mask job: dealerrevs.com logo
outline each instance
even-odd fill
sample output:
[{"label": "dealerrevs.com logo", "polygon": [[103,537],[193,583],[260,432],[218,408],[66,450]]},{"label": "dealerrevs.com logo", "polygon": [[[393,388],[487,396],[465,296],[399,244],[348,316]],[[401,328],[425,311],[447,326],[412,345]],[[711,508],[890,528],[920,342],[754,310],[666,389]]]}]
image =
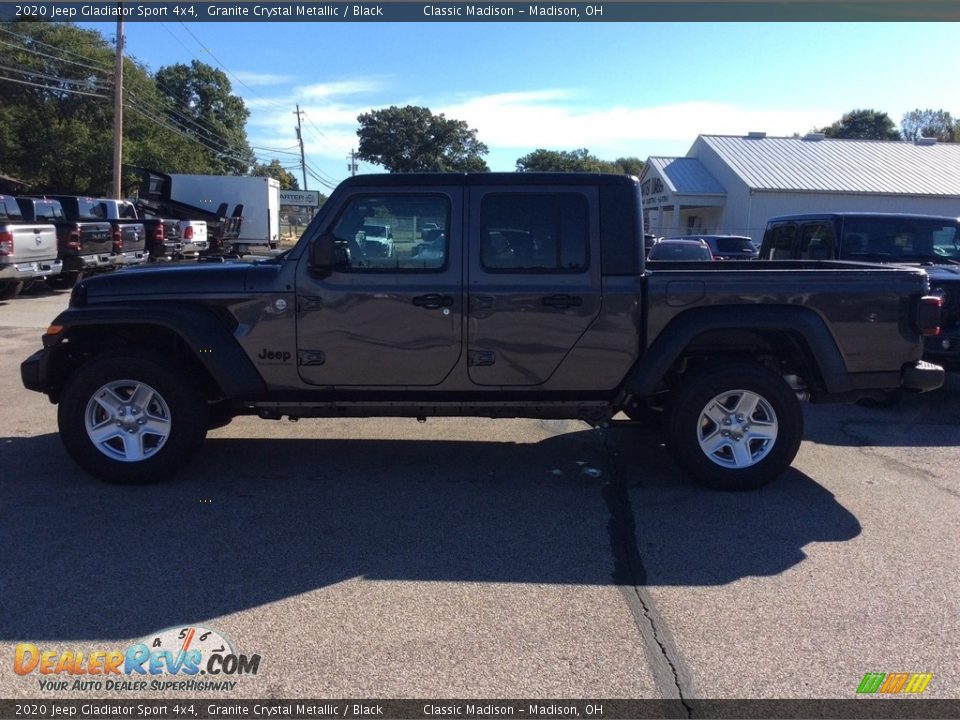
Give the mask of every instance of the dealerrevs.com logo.
[{"label": "dealerrevs.com logo", "polygon": [[39,689],[43,691],[104,691],[131,692],[169,690],[196,691],[233,690],[238,683],[235,677],[257,675],[261,660],[260,654],[238,654],[229,640],[218,631],[196,626],[171,628],[161,631],[123,649],[59,650],[42,648],[33,643],[19,643],[15,649],[13,670],[19,676],[38,675]]},{"label": "dealerrevs.com logo", "polygon": [[934,676],[930,673],[866,673],[856,690],[858,695],[880,694],[885,695],[918,695],[923,693]]}]

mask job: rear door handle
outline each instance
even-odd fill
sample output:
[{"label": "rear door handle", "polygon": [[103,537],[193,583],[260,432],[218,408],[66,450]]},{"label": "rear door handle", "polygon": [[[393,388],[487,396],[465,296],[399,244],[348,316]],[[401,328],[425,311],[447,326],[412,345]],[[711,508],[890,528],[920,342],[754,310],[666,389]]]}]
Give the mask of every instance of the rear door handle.
[{"label": "rear door handle", "polygon": [[577,307],[582,305],[583,301],[581,297],[563,294],[542,297],[542,305],[559,309],[566,309],[572,307]]},{"label": "rear door handle", "polygon": [[454,301],[452,297],[438,294],[428,294],[414,297],[412,301],[414,305],[430,309],[435,309],[452,306]]}]

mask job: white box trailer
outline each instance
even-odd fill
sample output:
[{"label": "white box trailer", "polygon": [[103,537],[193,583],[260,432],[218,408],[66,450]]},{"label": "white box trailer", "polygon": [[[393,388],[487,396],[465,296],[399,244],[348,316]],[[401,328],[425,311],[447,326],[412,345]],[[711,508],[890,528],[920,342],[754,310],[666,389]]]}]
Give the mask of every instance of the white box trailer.
[{"label": "white box trailer", "polygon": [[242,205],[242,219],[238,238],[232,242],[234,249],[242,253],[255,248],[276,248],[279,242],[280,186],[276,179],[264,177],[170,174],[169,196],[171,200],[189,205],[215,213],[224,202],[228,205],[227,213],[232,214],[237,206]]}]

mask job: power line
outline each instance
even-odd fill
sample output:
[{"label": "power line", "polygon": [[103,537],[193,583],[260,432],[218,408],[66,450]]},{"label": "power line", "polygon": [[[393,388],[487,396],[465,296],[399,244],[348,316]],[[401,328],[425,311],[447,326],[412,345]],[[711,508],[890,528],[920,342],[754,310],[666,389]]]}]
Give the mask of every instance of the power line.
[{"label": "power line", "polygon": [[249,157],[240,157],[235,155],[231,155],[218,148],[210,146],[196,136],[185,132],[180,129],[163,122],[152,116],[144,112],[135,106],[129,103],[124,106],[148,120],[169,131],[182,136],[190,140],[221,157],[243,163],[249,163]]},{"label": "power line", "polygon": [[74,65],[101,72],[104,72],[104,69],[81,63],[76,62],[65,58],[53,56],[25,46],[7,42],[0,39],[0,44],[8,46],[27,53],[69,64]]},{"label": "power line", "polygon": [[[79,84],[84,85],[90,85],[90,81],[83,79],[70,79],[21,69],[2,65],[0,65],[0,69],[7,70],[34,78],[45,79],[75,85]],[[109,85],[95,82],[94,89],[101,90],[110,90]]]},{"label": "power line", "polygon": [[[25,35],[8,30],[0,26],[0,31],[6,34],[22,40],[29,40],[31,44],[43,46],[74,57],[80,58],[89,62],[98,62],[97,60],[81,54],[43,42],[28,34]],[[102,65],[93,69],[99,69],[109,74],[112,70],[109,65]],[[86,67],[93,67],[88,65],[83,65]]]},{"label": "power line", "polygon": [[3,76],[0,76],[0,80],[39,88],[55,92],[59,92],[82,95],[100,98],[109,99],[109,96],[72,89],[48,85],[44,85],[23,80],[19,80]]}]

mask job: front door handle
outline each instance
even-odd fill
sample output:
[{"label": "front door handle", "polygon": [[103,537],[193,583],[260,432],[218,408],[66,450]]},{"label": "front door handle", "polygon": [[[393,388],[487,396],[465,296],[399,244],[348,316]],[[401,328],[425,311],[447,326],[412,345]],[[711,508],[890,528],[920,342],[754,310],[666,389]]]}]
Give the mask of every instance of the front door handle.
[{"label": "front door handle", "polygon": [[563,294],[542,297],[542,305],[559,309],[566,309],[572,307],[577,307],[583,305],[583,301],[582,297]]},{"label": "front door handle", "polygon": [[454,301],[452,297],[438,294],[428,294],[414,297],[412,301],[414,305],[430,309],[437,309],[443,307],[448,307],[452,306]]}]

